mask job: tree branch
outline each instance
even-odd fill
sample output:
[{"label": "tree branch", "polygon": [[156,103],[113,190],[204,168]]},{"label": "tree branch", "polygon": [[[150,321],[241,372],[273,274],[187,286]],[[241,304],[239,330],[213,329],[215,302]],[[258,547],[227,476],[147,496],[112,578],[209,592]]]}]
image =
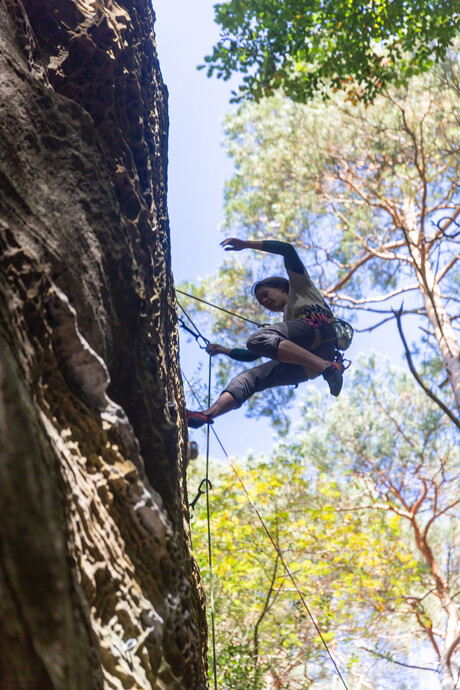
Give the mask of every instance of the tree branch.
[{"label": "tree branch", "polygon": [[356,299],[346,296],[338,295],[335,293],[328,291],[327,294],[329,298],[336,298],[349,301],[356,305],[361,304],[380,303],[399,295],[409,291],[417,290],[419,285],[411,285],[409,286],[403,287],[388,293],[385,295],[378,297],[364,298],[360,299]]},{"label": "tree branch", "polygon": [[451,658],[456,648],[460,643],[460,633],[459,633],[456,638],[455,638],[447,651],[446,660],[446,662],[447,666],[451,666],[450,665]]},{"label": "tree branch", "polygon": [[455,264],[460,258],[460,253],[453,257],[451,261],[446,264],[436,277],[436,281],[439,283],[441,279],[445,277],[445,276],[448,272]]},{"label": "tree branch", "polygon": [[355,272],[363,265],[373,258],[374,258],[371,254],[367,254],[356,262],[349,270],[342,279],[332,287],[325,291],[325,295],[329,295],[331,291],[335,291],[341,288],[344,284],[348,282]]},{"label": "tree branch", "polygon": [[392,315],[391,317],[385,318],[369,327],[360,329],[356,328],[354,328],[355,333],[360,333],[371,332],[387,322],[392,321],[394,317]]},{"label": "tree branch", "polygon": [[376,651],[363,646],[359,647],[359,648],[364,650],[389,662],[408,668],[427,671],[431,671],[437,673],[437,669],[432,668],[413,665],[398,661],[394,659],[390,656]]},{"label": "tree branch", "polygon": [[452,412],[425,384],[416,370],[414,365],[412,359],[402,328],[401,320],[402,308],[399,311],[393,310],[397,323],[398,329],[404,348],[407,361],[411,372],[416,380],[428,396],[436,403],[458,428],[460,428],[460,420]]},{"label": "tree branch", "polygon": [[436,512],[430,519],[425,526],[423,533],[423,538],[426,540],[429,529],[435,520],[453,508],[459,503],[460,503],[460,499],[450,504],[441,510]]}]

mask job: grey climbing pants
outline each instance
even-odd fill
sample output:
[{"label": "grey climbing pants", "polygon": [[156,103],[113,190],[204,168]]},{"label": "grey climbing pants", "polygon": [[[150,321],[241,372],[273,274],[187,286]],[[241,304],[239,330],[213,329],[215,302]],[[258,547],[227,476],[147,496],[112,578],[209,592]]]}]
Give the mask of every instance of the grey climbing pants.
[{"label": "grey climbing pants", "polygon": [[314,327],[302,319],[295,319],[289,321],[276,324],[260,329],[248,338],[247,347],[252,353],[271,358],[271,361],[244,371],[236,377],[226,386],[225,391],[230,393],[235,399],[238,408],[255,393],[269,388],[286,385],[294,385],[317,376],[314,372],[310,372],[300,365],[279,362],[277,353],[280,341],[288,340],[311,352],[314,347],[314,354],[326,360],[333,361],[335,349],[335,331],[332,325],[325,323],[318,327]]}]

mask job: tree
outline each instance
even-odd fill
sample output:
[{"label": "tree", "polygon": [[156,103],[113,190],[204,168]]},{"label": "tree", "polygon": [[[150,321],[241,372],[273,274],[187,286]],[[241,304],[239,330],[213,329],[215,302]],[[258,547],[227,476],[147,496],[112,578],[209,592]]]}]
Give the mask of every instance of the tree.
[{"label": "tree", "polygon": [[419,0],[381,0],[374,2],[299,0],[292,2],[277,0],[230,0],[215,5],[215,21],[222,26],[221,36],[211,55],[205,58],[209,77],[214,73],[227,80],[235,71],[244,74],[243,83],[233,100],[238,101],[247,98],[258,100],[280,88],[294,101],[305,102],[318,92],[327,97],[331,88],[344,89],[351,96],[369,102],[387,85],[405,83],[412,74],[428,69],[435,61],[444,59],[448,48],[458,33],[460,25],[458,8],[452,0],[426,3]]},{"label": "tree", "polygon": [[[373,360],[360,362],[349,390],[331,410],[325,398],[316,397],[312,389],[297,433],[276,448],[269,459],[249,459],[239,471],[320,626],[327,643],[345,671],[345,677],[366,688],[424,688],[437,674],[443,690],[458,687],[459,603],[458,497],[456,487],[459,458],[451,423],[416,386],[411,377]],[[211,506],[218,656],[220,683],[223,688],[303,688],[340,687],[327,655],[275,552],[230,471],[221,471],[213,481]],[[205,578],[207,573],[204,509],[198,504],[193,540]],[[400,420],[401,403],[405,405],[406,415]]]},{"label": "tree", "polygon": [[[369,331],[394,318],[403,298],[406,302],[400,316],[420,317],[427,358],[438,371],[437,395],[448,398],[444,406],[458,424],[450,396],[444,385],[446,376],[455,400],[460,406],[460,351],[455,332],[458,300],[458,281],[454,269],[458,264],[460,202],[456,183],[460,172],[458,107],[459,87],[458,64],[453,60],[421,77],[413,78],[407,88],[394,89],[377,98],[373,107],[355,105],[338,93],[326,104],[318,99],[302,106],[280,96],[243,106],[225,118],[227,150],[235,163],[236,171],[226,188],[225,229],[228,234],[265,238],[276,237],[296,244],[313,279],[333,306],[343,313],[376,317],[365,325]],[[200,292],[258,321],[262,315],[246,305],[240,284],[275,272],[273,260],[247,252],[233,262],[226,262],[217,280],[207,282]],[[229,331],[231,339],[241,328],[227,316],[218,316],[217,331]]]}]

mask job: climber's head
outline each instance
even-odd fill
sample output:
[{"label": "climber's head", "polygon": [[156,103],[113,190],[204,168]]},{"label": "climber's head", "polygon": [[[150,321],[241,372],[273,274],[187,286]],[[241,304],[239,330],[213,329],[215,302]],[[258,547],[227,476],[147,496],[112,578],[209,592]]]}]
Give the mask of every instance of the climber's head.
[{"label": "climber's head", "polygon": [[272,276],[256,282],[252,287],[252,293],[263,307],[274,312],[282,312],[288,301],[289,282],[286,278],[277,276]]}]

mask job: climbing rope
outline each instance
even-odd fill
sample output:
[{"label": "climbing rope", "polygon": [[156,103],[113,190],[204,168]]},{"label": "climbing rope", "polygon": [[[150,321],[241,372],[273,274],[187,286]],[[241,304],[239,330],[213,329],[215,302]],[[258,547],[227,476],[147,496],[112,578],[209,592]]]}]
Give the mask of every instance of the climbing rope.
[{"label": "climbing rope", "polygon": [[[214,604],[213,570],[211,529],[210,506],[210,500],[209,493],[212,489],[212,485],[209,479],[209,459],[210,439],[209,426],[208,424],[206,438],[206,476],[201,482],[196,497],[189,505],[190,510],[194,510],[196,503],[205,492],[206,498],[207,530],[208,556],[209,568],[210,601],[213,661],[214,688],[217,690],[217,672],[216,649],[215,617]],[[208,379],[208,386],[207,403],[209,408],[211,402],[211,362],[212,358],[209,354]],[[197,401],[202,410],[201,402],[182,369],[181,370],[182,375]],[[201,490],[204,483],[205,491]]]},{"label": "climbing rope", "polygon": [[[217,675],[216,652],[215,618],[214,605],[214,594],[213,579],[212,560],[211,537],[210,504],[209,456],[210,442],[210,425],[207,425],[206,438],[206,499],[207,521],[208,554],[210,577],[209,576],[210,585],[211,615],[212,637],[213,659],[213,666],[214,684],[215,690],[217,690]],[[210,407],[211,403],[211,382],[212,360],[212,356],[209,354],[208,379],[208,395],[207,406]]]},{"label": "climbing rope", "polygon": [[[208,536],[208,552],[210,571],[211,616],[213,644],[213,662],[215,686],[217,690],[216,679],[215,627],[214,618],[214,603],[212,581],[212,566],[209,493],[209,463],[210,431],[211,429],[217,441],[250,503],[255,513],[278,556],[288,577],[292,583],[335,669],[344,687],[349,690],[335,660],[318,625],[281,552],[272,535],[239,474],[238,470],[225,449],[216,431],[208,423],[207,428],[206,471],[206,492]],[[208,391],[208,398],[207,409],[211,404],[211,354],[209,360]],[[199,406],[203,410],[202,404],[182,369],[181,371],[184,378]],[[206,340],[182,307],[181,308],[196,330],[198,336]]]},{"label": "climbing rope", "polygon": [[194,295],[187,293],[176,288],[176,292],[177,292],[193,299],[200,302],[231,315],[241,320],[243,320],[257,326],[259,328],[264,326],[264,324],[261,324],[241,315],[214,304],[207,301]]}]

